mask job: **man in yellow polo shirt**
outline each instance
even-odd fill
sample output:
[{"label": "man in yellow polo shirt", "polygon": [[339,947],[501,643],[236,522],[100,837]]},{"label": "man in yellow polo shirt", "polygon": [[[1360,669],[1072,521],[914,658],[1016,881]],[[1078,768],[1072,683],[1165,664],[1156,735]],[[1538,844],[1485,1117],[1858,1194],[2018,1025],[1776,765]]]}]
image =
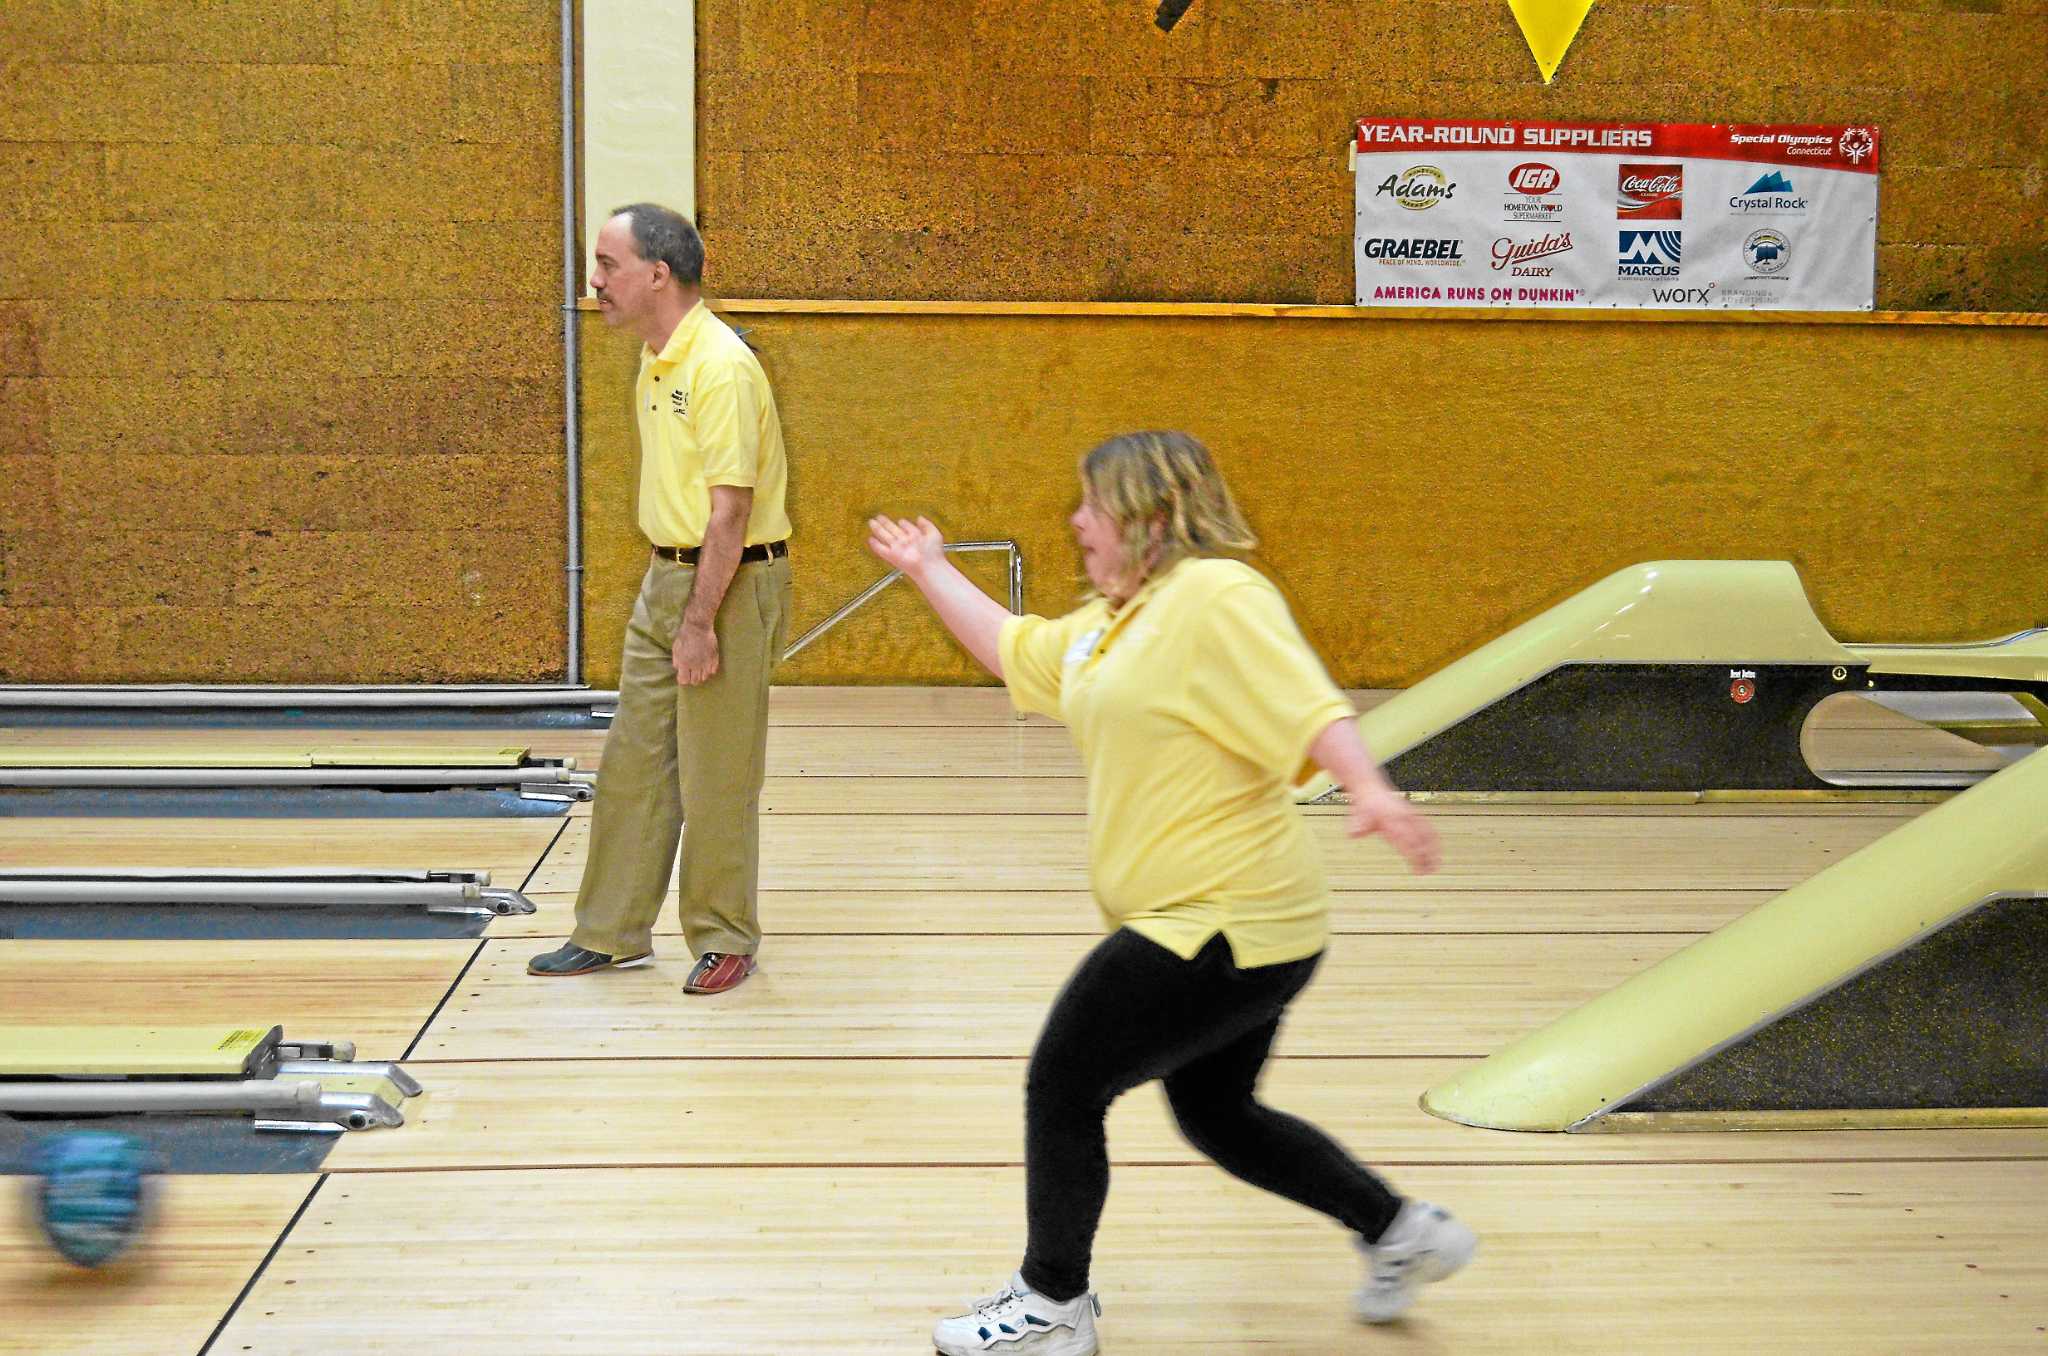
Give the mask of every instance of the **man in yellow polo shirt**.
[{"label": "man in yellow polo shirt", "polygon": [[643,964],[652,957],[651,932],[672,876],[685,814],[691,827],[680,873],[680,912],[686,943],[698,959],[683,987],[692,994],[732,989],[752,972],[757,949],[758,801],[764,774],[770,676],[784,646],[791,595],[784,445],[773,395],[755,354],[701,300],[703,243],[689,219],[656,204],[619,208],[597,235],[591,287],[608,325],[637,334],[644,342],[635,394],[642,455],[637,519],[655,549],[624,642],[617,713],[605,746],[574,933],[566,944],[529,962],[532,975],[569,976]]}]

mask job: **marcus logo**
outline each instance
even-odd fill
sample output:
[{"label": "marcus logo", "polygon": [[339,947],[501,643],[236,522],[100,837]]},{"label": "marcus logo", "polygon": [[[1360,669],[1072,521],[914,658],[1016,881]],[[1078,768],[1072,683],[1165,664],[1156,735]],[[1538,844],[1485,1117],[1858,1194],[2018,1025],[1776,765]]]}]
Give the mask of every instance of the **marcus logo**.
[{"label": "marcus logo", "polygon": [[1618,236],[1618,276],[1628,278],[1676,278],[1680,272],[1682,233],[1678,231],[1655,231],[1621,230]]},{"label": "marcus logo", "polygon": [[690,410],[689,390],[685,387],[679,387],[671,390],[670,395],[670,400],[672,411],[676,416],[688,418]]}]

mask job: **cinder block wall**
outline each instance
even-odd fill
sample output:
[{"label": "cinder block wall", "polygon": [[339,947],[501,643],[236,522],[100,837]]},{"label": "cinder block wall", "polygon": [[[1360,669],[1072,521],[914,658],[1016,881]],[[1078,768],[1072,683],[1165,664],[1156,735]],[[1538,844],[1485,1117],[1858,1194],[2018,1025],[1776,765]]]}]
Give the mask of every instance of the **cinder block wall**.
[{"label": "cinder block wall", "polygon": [[2048,9],[2036,0],[1710,0],[1596,4],[1553,86],[1543,87],[1507,5],[1493,0],[1197,0],[1171,35],[1150,26],[1151,0],[999,0],[850,4],[835,0],[699,0],[699,208],[726,295],[772,297],[1352,301],[1350,180],[1342,151],[1351,119],[1370,114],[1606,120],[1876,122],[1886,134],[1876,304],[1885,309],[2048,310]]},{"label": "cinder block wall", "polygon": [[5,0],[0,22],[0,681],[528,681],[561,677],[564,632],[557,9],[552,0],[239,0],[231,6],[137,0]]}]

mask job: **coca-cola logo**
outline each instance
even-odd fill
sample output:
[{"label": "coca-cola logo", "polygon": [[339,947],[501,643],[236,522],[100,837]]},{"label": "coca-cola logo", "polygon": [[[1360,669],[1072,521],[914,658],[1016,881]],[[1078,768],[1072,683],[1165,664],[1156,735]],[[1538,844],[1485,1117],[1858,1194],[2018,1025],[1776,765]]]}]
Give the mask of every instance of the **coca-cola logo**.
[{"label": "coca-cola logo", "polygon": [[1638,164],[1624,163],[1619,166],[1617,217],[1624,219],[1678,219],[1682,216],[1683,166],[1666,164]]}]

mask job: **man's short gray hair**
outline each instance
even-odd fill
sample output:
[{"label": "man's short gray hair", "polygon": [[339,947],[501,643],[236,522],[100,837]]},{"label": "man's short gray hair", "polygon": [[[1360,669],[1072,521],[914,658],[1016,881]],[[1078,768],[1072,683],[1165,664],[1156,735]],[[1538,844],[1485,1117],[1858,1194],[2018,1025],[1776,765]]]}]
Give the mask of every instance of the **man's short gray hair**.
[{"label": "man's short gray hair", "polygon": [[642,259],[666,263],[673,276],[687,284],[701,286],[704,250],[700,234],[688,218],[670,208],[652,203],[636,203],[614,209],[612,216],[628,216],[635,245]]}]

